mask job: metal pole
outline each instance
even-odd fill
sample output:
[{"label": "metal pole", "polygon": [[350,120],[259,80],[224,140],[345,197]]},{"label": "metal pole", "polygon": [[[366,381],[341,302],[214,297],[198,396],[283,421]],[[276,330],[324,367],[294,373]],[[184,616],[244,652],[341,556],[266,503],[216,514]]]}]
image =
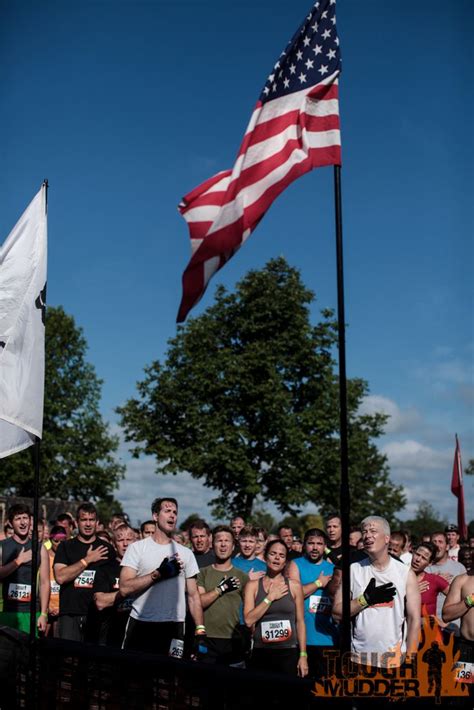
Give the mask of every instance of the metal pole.
[{"label": "metal pole", "polygon": [[[35,436],[33,451],[34,474],[33,497],[33,519],[32,542],[31,581],[30,619],[29,636],[30,645],[29,668],[29,679],[28,688],[30,697],[27,700],[29,707],[36,707],[36,656],[37,652],[36,637],[36,624],[37,592],[38,571],[40,563],[38,537],[39,507],[40,471],[40,439]],[[44,180],[43,185],[45,188],[45,216],[47,213],[47,205],[48,181]]]},{"label": "metal pole", "polygon": [[347,400],[346,356],[345,347],[345,322],[343,254],[341,181],[341,167],[337,165],[334,168],[336,242],[337,264],[338,337],[339,363],[340,436],[341,475],[340,486],[340,510],[342,529],[342,590],[343,612],[341,624],[341,652],[349,652],[351,642],[350,599],[350,548],[349,543],[350,521],[350,500],[348,462]]}]

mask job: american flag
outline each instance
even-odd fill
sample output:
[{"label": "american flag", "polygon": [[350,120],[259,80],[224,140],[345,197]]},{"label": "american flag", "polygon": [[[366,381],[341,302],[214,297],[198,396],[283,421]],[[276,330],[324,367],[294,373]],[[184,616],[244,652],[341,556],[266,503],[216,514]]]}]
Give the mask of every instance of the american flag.
[{"label": "american flag", "polygon": [[274,65],[266,81],[249,123],[233,169],[220,172],[186,195],[178,208],[189,225],[192,257],[183,275],[183,293],[177,320],[183,322],[189,311],[202,297],[210,279],[235,253],[250,235],[274,200],[292,181],[314,168],[329,165],[339,165],[341,161],[338,96],[338,80],[341,65],[335,13],[335,0],[318,0]]}]

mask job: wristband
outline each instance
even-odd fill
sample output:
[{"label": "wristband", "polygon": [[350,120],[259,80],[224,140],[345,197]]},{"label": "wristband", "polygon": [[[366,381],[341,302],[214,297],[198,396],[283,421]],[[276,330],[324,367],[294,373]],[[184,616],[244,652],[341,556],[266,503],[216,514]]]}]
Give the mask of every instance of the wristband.
[{"label": "wristband", "polygon": [[218,594],[219,597],[222,596],[222,592],[220,588],[217,586],[215,589],[215,590]]},{"label": "wristband", "polygon": [[305,651],[300,651],[299,655],[301,659],[301,657],[303,657],[307,658],[308,656],[307,652]]},{"label": "wristband", "polygon": [[314,583],[317,589],[319,589],[323,587],[322,582],[318,579],[314,581]]},{"label": "wristband", "polygon": [[48,613],[46,612],[42,612],[41,611],[40,616],[48,617]]},{"label": "wristband", "polygon": [[368,603],[363,593],[361,595],[357,597],[357,600],[363,609],[364,608],[368,606]]},{"label": "wristband", "polygon": [[469,594],[471,595],[467,595],[464,599],[464,601],[467,607],[470,608],[474,607],[474,594]]},{"label": "wristband", "polygon": [[195,630],[195,634],[198,635],[206,635],[206,630],[204,625],[197,625]]},{"label": "wristband", "polygon": [[87,568],[88,563],[87,562],[83,557],[80,561],[81,563],[84,567],[84,569]]},{"label": "wristband", "polygon": [[272,602],[272,600],[269,600],[266,596],[263,600],[263,601],[266,605],[270,606]]}]

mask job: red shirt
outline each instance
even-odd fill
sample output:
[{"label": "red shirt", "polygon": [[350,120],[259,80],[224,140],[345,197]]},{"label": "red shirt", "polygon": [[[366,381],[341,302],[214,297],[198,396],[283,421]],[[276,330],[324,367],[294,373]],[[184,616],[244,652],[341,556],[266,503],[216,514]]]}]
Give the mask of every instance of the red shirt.
[{"label": "red shirt", "polygon": [[449,588],[449,583],[444,578],[439,575],[428,573],[425,572],[422,581],[430,583],[428,589],[421,593],[422,611],[425,606],[427,615],[436,615],[436,606],[438,594]]}]

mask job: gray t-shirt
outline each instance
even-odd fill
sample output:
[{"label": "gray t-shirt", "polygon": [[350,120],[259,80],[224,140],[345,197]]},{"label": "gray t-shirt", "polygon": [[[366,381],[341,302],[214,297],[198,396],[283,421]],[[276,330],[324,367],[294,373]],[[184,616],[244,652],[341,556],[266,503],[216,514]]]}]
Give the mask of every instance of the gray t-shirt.
[{"label": "gray t-shirt", "polygon": [[194,554],[187,548],[173,541],[165,545],[157,543],[151,536],[130,545],[127,549],[121,563],[121,567],[129,567],[137,571],[137,576],[143,576],[158,568],[164,559],[178,554],[184,566],[179,575],[170,579],[158,582],[134,599],[130,616],[140,621],[155,622],[184,622],[186,612],[185,593],[186,579],[197,576],[199,569]]},{"label": "gray t-shirt", "polygon": [[[447,561],[441,564],[433,564],[427,567],[425,571],[432,574],[445,576],[450,585],[452,581],[458,575],[466,573],[466,568],[460,563],[448,558]],[[443,605],[446,598],[445,594],[439,593],[437,599],[436,615],[441,619]],[[461,620],[457,619],[448,624],[446,628],[447,630],[459,635],[460,621]]]}]

